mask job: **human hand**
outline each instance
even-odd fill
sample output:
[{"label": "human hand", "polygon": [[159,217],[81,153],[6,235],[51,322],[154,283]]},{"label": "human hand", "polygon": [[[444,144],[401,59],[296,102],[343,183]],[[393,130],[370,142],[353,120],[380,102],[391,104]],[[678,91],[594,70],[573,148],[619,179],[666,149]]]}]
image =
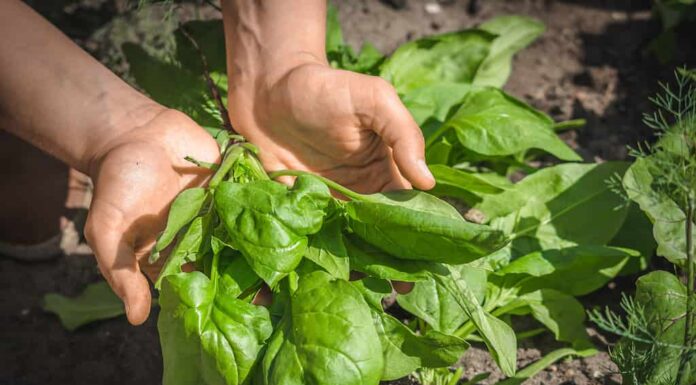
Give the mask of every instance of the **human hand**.
[{"label": "human hand", "polygon": [[236,130],[261,149],[261,159],[267,170],[292,169],[306,170],[317,173],[359,192],[365,193],[414,187],[427,190],[433,187],[435,182],[424,161],[424,141],[421,131],[391,85],[381,78],[334,69],[321,61],[309,59],[286,70],[275,68],[250,81],[230,78],[229,104],[232,123]]},{"label": "human hand", "polygon": [[141,271],[154,280],[162,265],[149,265],[146,258],[158,235],[165,227],[169,206],[177,194],[187,188],[203,184],[209,176],[208,170],[197,167],[187,162],[183,157],[188,156],[207,162],[218,162],[219,150],[213,138],[183,113],[154,105],[146,114],[147,118],[117,136],[96,153],[88,168],[95,185],[94,195],[85,227],[85,235],[95,254],[101,272],[117,295],[123,300],[129,322],[136,325],[145,321],[149,314],[151,301],[149,285]]}]

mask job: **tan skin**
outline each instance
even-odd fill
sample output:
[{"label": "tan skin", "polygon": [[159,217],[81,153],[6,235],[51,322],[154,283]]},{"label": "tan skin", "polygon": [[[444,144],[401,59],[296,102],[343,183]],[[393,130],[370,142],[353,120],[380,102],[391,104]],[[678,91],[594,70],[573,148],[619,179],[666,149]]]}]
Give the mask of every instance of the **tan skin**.
[{"label": "tan skin", "polygon": [[[84,233],[95,253],[101,273],[124,302],[129,320],[134,326],[147,320],[151,301],[148,283],[140,268],[152,278],[159,269],[142,262],[165,225],[167,209],[176,195],[185,188],[205,183],[210,174],[184,160],[187,155],[206,162],[219,162],[219,151],[213,139],[185,114],[160,106],[119,79],[24,4],[15,0],[0,1],[0,36],[14,36],[0,40],[0,126],[91,176],[96,187]],[[223,7],[230,79],[229,107],[234,128],[261,148],[263,165],[269,170],[291,168],[317,172],[360,192],[412,187],[430,189],[435,182],[425,166],[422,134],[390,86],[381,79],[329,68],[323,51],[325,0],[288,1],[284,0],[249,1],[223,0]]]}]

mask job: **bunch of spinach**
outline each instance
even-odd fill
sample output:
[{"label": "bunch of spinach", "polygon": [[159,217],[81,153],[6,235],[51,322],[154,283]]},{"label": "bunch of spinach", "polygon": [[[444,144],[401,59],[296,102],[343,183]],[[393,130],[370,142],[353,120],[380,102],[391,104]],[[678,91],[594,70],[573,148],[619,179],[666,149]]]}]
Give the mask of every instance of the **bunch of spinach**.
[{"label": "bunch of spinach", "polygon": [[691,384],[696,381],[696,314],[695,297],[696,273],[693,241],[696,236],[694,211],[696,207],[696,76],[694,71],[679,69],[676,76],[676,86],[662,85],[663,92],[652,100],[657,108],[657,112],[645,116],[645,123],[653,128],[658,137],[657,144],[644,144],[631,152],[637,158],[623,178],[614,180],[627,200],[637,203],[652,221],[652,235],[657,242],[657,253],[682,270],[686,278],[686,286],[676,276],[665,271],[654,271],[638,279],[635,299],[625,297],[621,305],[627,316],[625,320],[608,310],[604,313],[592,312],[593,320],[600,326],[623,337],[612,353],[628,384],[674,384],[678,385]]},{"label": "bunch of spinach", "polygon": [[[479,216],[480,225],[464,221],[456,209],[431,195],[413,190],[363,196],[322,178],[295,171],[281,173],[298,177],[292,189],[271,180],[258,163],[255,148],[225,129],[224,97],[227,85],[221,21],[192,21],[176,30],[176,50],[163,61],[134,44],[123,46],[135,82],[158,102],[187,113],[216,137],[225,157],[209,186],[184,191],[172,205],[169,223],[153,251],[153,260],[169,245],[176,242],[157,283],[162,309],[159,324],[165,364],[165,383],[297,383],[366,384],[402,377],[422,367],[442,367],[454,363],[469,345],[464,340],[484,342],[510,383],[519,383],[562,356],[594,354],[584,328],[584,307],[574,298],[595,291],[621,272],[641,269],[655,244],[638,235],[651,224],[635,206],[614,210],[621,202],[604,181],[614,174],[623,175],[629,165],[618,161],[599,164],[567,163],[537,170],[528,161],[548,154],[563,162],[581,160],[554,132],[577,122],[555,123],[550,117],[500,90],[510,74],[512,57],[545,30],[540,22],[521,16],[501,16],[473,29],[408,42],[387,58],[367,43],[358,53],[345,44],[335,11],[330,10],[327,28],[327,54],[332,66],[380,76],[391,82],[422,129],[427,142],[427,161],[437,180],[433,195],[459,200]],[[560,349],[516,374],[516,335],[509,325],[511,316],[530,315],[561,340],[574,347]],[[383,310],[381,300],[392,293],[389,280],[415,282],[412,292],[395,296],[398,304],[417,318],[406,325]],[[273,289],[275,302],[269,310],[250,303],[264,283]],[[529,175],[517,183],[511,183],[510,175],[521,172]],[[328,189],[342,193],[349,201],[334,200]],[[195,263],[197,272],[181,272],[184,263]],[[363,279],[349,281],[351,270],[363,272]],[[520,336],[539,332],[526,330]]]}]

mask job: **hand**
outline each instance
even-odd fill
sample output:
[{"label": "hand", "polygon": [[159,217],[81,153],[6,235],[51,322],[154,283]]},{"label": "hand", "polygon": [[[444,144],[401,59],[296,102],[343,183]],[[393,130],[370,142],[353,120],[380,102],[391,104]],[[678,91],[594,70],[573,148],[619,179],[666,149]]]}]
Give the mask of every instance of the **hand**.
[{"label": "hand", "polygon": [[281,73],[276,81],[272,75],[250,82],[231,80],[229,103],[232,124],[236,130],[261,149],[261,160],[269,171],[284,169],[297,169],[315,172],[359,192],[370,193],[378,191],[416,187],[422,189],[431,189],[435,182],[424,161],[424,141],[421,131],[389,83],[380,78],[334,69],[319,61],[307,61]]},{"label": "hand", "polygon": [[195,166],[183,159],[187,155],[203,161],[219,162],[219,152],[216,142],[204,130],[182,113],[155,105],[145,119],[107,143],[90,163],[89,171],[95,184],[94,195],[85,229],[85,236],[95,252],[100,270],[118,296],[123,300],[129,322],[135,325],[140,324],[148,318],[151,302],[149,284],[141,272],[141,268],[151,279],[155,278],[161,266],[147,264],[146,258],[158,235],[165,227],[168,209],[175,196],[184,189],[203,184],[209,176],[208,171]]}]

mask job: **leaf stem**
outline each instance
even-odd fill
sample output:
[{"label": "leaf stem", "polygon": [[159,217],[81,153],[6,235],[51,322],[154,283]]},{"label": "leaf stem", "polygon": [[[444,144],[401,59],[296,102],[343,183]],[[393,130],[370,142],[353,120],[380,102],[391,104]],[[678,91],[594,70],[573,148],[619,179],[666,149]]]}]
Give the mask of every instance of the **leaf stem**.
[{"label": "leaf stem", "polygon": [[329,179],[319,175],[304,171],[296,170],[278,170],[280,171],[275,171],[268,174],[271,179],[275,179],[281,176],[295,176],[310,175],[319,179],[330,188],[352,199],[364,201],[369,199],[366,195],[360,194],[349,189]]},{"label": "leaf stem", "polygon": [[232,145],[228,150],[221,164],[216,172],[211,179],[209,183],[209,188],[213,189],[224,179],[239,157],[245,150],[242,146],[238,145]]},{"label": "leaf stem", "polygon": [[569,120],[561,122],[558,122],[553,125],[553,130],[557,132],[576,128],[580,128],[586,125],[586,120],[584,119],[572,119],[574,120]]}]

